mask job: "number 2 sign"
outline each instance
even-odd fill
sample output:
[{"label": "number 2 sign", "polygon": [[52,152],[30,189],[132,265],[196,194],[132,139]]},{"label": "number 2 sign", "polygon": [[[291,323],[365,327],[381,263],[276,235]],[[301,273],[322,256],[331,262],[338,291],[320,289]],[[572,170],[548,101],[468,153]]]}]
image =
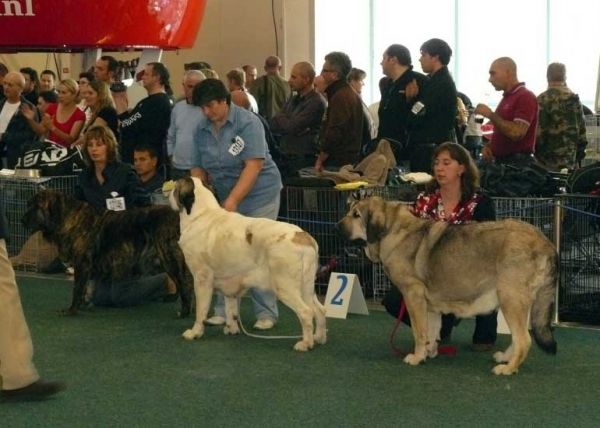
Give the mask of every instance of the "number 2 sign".
[{"label": "number 2 sign", "polygon": [[327,317],[346,319],[348,312],[367,315],[369,314],[358,277],[354,274],[349,274],[332,272],[328,286],[325,304]]}]

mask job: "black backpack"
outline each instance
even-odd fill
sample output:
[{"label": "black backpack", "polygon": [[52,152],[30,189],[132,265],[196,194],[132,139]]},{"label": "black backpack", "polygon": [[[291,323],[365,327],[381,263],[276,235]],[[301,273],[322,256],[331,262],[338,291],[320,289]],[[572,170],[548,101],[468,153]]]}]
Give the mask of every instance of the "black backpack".
[{"label": "black backpack", "polygon": [[596,163],[577,169],[567,178],[566,185],[566,189],[568,193],[590,194],[594,190],[600,187],[600,162],[596,162]]}]

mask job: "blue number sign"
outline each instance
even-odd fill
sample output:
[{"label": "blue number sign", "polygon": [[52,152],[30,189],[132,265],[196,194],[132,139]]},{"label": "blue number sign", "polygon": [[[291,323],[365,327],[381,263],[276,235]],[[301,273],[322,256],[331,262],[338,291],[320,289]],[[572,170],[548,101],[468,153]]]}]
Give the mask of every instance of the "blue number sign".
[{"label": "blue number sign", "polygon": [[337,278],[341,280],[341,285],[339,289],[332,299],[331,302],[332,305],[336,305],[341,306],[343,303],[343,299],[338,298],[340,297],[340,296],[344,291],[348,283],[348,279],[346,275],[338,275]]}]

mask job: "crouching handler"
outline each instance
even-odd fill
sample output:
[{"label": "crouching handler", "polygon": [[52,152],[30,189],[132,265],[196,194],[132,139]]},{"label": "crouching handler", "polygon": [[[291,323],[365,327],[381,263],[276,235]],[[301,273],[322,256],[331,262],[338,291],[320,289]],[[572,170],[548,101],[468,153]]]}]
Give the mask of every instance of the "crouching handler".
[{"label": "crouching handler", "polygon": [[[87,165],[81,173],[75,191],[75,198],[89,203],[100,213],[108,210],[119,211],[151,205],[151,200],[132,165],[120,162],[116,138],[111,130],[104,126],[94,126],[85,133],[83,147],[83,155]],[[166,301],[175,301],[178,295],[176,286],[165,273],[133,279],[119,279],[95,284],[95,289],[91,290],[85,298],[98,306],[133,306],[143,301],[164,299]],[[139,266],[140,274],[160,272],[160,267],[153,257],[149,256],[148,266]]]}]

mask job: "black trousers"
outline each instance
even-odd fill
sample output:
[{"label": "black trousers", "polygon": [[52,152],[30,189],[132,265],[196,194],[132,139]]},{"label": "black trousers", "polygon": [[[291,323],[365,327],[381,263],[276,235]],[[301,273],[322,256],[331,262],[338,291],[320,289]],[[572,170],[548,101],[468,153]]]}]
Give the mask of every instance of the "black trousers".
[{"label": "black trousers", "polygon": [[[497,337],[497,310],[489,314],[476,316],[476,324],[475,331],[473,335],[473,344],[494,344]],[[399,314],[401,305],[403,298],[400,291],[393,285],[384,298],[382,303],[385,307],[387,312],[394,317],[397,318]],[[442,317],[442,325],[440,331],[440,341],[449,337],[456,322],[456,316],[452,314],[444,314]],[[410,317],[406,311],[401,321],[410,327]]]}]

